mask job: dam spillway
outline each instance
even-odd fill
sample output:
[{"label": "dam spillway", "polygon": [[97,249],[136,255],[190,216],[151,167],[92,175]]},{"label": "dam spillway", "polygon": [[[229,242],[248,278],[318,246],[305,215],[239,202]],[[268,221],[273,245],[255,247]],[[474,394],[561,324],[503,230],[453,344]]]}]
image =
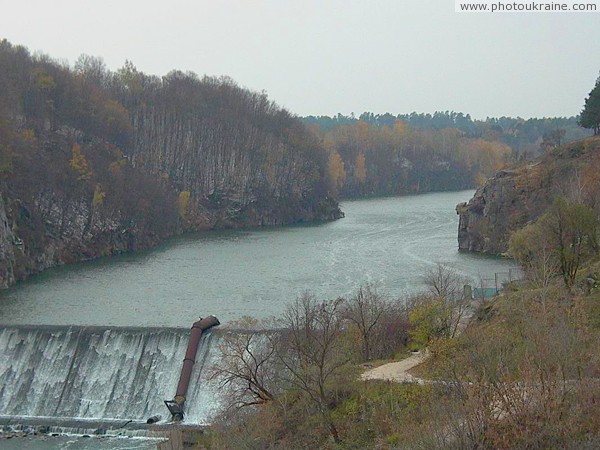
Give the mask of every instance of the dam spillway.
[{"label": "dam spillway", "polygon": [[[0,326],[0,416],[25,418],[44,417],[52,419],[145,421],[149,416],[157,414],[165,415],[164,399],[171,397],[177,383],[189,336],[189,329],[169,328],[127,328],[31,326]],[[218,357],[215,344],[218,339],[214,332],[203,333],[197,353],[186,404],[186,423],[208,424],[218,408],[218,386],[210,377],[208,369]]]}]

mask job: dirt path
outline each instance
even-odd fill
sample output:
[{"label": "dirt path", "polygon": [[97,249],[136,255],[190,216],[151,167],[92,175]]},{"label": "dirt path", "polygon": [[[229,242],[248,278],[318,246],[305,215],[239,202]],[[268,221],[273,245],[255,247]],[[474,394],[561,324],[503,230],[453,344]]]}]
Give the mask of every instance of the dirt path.
[{"label": "dirt path", "polygon": [[[386,364],[367,370],[361,375],[361,379],[366,380],[385,380],[399,382],[405,382],[423,384],[427,382],[431,382],[415,376],[411,375],[408,371],[423,362],[429,356],[427,348],[423,351],[415,353],[403,360]],[[464,312],[458,325],[458,333],[461,333],[467,326],[473,316],[474,312],[481,303],[474,300]]]},{"label": "dirt path", "polygon": [[362,380],[374,380],[372,379],[386,380],[398,382],[407,382],[423,384],[425,381],[408,373],[408,371],[424,361],[427,356],[426,352],[418,352],[420,353],[415,353],[403,360],[382,365],[368,370],[361,375]]}]

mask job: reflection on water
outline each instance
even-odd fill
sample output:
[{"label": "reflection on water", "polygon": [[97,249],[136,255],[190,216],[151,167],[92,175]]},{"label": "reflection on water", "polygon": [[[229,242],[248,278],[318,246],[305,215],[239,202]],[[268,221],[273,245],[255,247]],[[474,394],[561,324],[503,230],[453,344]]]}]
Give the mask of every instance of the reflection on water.
[{"label": "reflection on water", "polygon": [[301,226],[191,234],[174,239],[152,251],[123,255],[50,270],[0,294],[0,324],[57,324],[147,326],[187,326],[200,315],[215,314],[224,322],[246,315],[261,317],[279,314],[288,303],[305,290],[311,291],[321,298],[331,298],[351,294],[361,283],[370,282],[397,297],[423,289],[421,275],[439,261],[461,273],[474,278],[489,277],[512,266],[511,261],[457,252],[457,203],[471,198],[472,191],[343,202],[346,218],[333,222]]}]

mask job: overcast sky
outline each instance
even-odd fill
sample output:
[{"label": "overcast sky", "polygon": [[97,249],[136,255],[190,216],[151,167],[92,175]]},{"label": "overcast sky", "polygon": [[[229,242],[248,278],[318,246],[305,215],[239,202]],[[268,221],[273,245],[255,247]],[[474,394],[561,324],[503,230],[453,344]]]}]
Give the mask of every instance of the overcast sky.
[{"label": "overcast sky", "polygon": [[127,58],[145,73],[164,75],[173,69],[190,70],[199,74],[228,75],[241,85],[256,90],[265,90],[271,99],[299,115],[359,114],[363,111],[401,113],[451,110],[469,113],[476,118],[501,115],[527,117],[568,116],[578,114],[600,71],[600,13],[527,13],[463,14],[454,12],[454,0],[199,0],[0,0],[0,36],[12,42],[72,63],[83,53],[103,57],[110,70],[117,70]]}]

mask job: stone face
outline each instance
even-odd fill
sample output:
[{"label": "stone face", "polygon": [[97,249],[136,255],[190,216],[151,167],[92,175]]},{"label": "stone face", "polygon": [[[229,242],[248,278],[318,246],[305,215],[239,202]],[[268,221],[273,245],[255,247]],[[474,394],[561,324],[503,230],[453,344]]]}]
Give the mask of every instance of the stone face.
[{"label": "stone face", "polygon": [[[285,143],[263,144],[273,138],[266,131],[261,138],[261,154],[250,161],[248,148],[252,142],[236,143],[237,147],[212,144],[207,149],[191,146],[185,147],[185,139],[181,139],[176,118],[171,118],[171,128],[157,128],[154,132],[170,145],[157,146],[150,138],[140,138],[132,148],[130,157],[119,159],[123,177],[106,176],[104,185],[97,184],[106,195],[97,203],[94,189],[86,185],[85,181],[56,177],[55,171],[70,172],[71,138],[77,134],[74,130],[39,134],[37,156],[48,156],[48,164],[40,165],[41,181],[27,185],[0,178],[0,288],[5,288],[47,268],[150,247],[173,235],[186,231],[279,225],[301,222],[337,219],[344,216],[336,200],[325,195],[318,173],[318,165],[309,155],[287,149],[285,154],[271,164],[264,163]],[[97,158],[95,168],[109,167],[113,160],[112,153],[102,151],[104,143],[99,142],[96,154],[87,153]],[[177,215],[177,194],[183,190],[191,192],[190,205],[184,216]],[[212,150],[218,157],[217,163],[204,154]],[[151,130],[145,128],[135,132],[148,135]],[[32,177],[19,173],[15,178],[28,179]],[[168,183],[161,181],[163,173],[167,175]],[[222,140],[233,139],[225,133]],[[218,133],[207,125],[205,130]]]},{"label": "stone face", "polygon": [[0,191],[0,288],[4,288],[15,282],[14,275],[14,267],[16,262],[15,257],[15,250],[18,251],[19,241],[17,241],[12,230],[11,224],[7,215],[6,208],[2,193]]},{"label": "stone face", "polygon": [[459,250],[475,252],[498,254],[505,252],[508,247],[508,240],[511,231],[526,224],[532,217],[531,211],[527,204],[527,193],[516,188],[514,177],[515,173],[511,171],[500,171],[483,186],[477,190],[473,198],[467,203],[462,203],[456,207],[459,215],[459,229],[458,234]]},{"label": "stone face", "polygon": [[226,78],[199,77],[174,71],[162,78],[147,76],[128,66],[126,73],[89,76],[49,61],[32,58],[25,49],[3,42],[0,51],[2,78],[0,94],[0,287],[5,287],[45,268],[150,247],[179,232],[210,229],[271,225],[340,218],[342,214],[335,199],[330,198],[326,151],[316,136],[293,115],[270,101],[264,93],[250,92]]},{"label": "stone face", "polygon": [[58,201],[54,207],[42,215],[38,206],[34,209],[18,200],[0,193],[0,288],[5,288],[33,274],[51,267],[95,258],[125,251],[145,248],[158,244],[163,236],[154,236],[124,225],[114,215],[97,210],[92,212],[83,199]]},{"label": "stone face", "polygon": [[600,139],[591,138],[563,146],[545,155],[535,162],[499,172],[478,189],[470,201],[457,205],[456,210],[459,217],[458,238],[459,250],[493,254],[501,254],[507,251],[511,233],[536,220],[558,196],[565,196],[569,201],[586,203],[597,206],[597,186],[585,180],[586,169],[597,166],[600,156]]}]

